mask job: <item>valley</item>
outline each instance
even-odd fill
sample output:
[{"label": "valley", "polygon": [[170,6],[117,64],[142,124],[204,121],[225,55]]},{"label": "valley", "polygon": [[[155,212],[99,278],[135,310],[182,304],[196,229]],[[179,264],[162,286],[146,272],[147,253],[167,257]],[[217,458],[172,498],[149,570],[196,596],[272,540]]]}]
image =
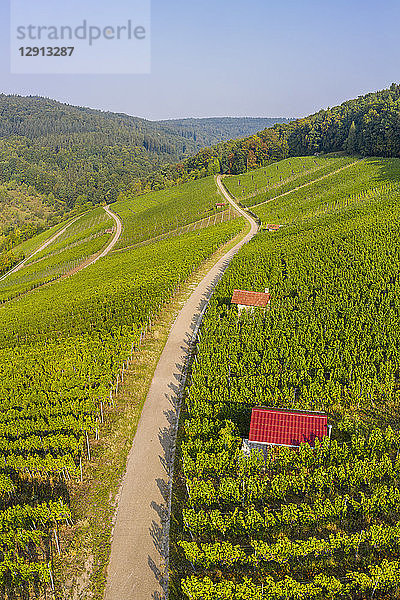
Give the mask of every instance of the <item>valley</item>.
[{"label": "valley", "polygon": [[[198,149],[199,141],[250,125],[243,121],[201,120],[152,123],[123,115],[83,109],[37,98],[0,98],[4,118],[0,124],[0,184],[2,220],[0,290],[0,594],[4,600],[137,600],[305,600],[392,600],[399,596],[399,490],[399,302],[400,161],[392,118],[400,106],[400,85],[300,119],[277,123],[248,137]],[[256,409],[324,416],[330,433],[305,442],[247,448]],[[263,297],[266,303],[247,305],[233,299],[236,292]]]}]

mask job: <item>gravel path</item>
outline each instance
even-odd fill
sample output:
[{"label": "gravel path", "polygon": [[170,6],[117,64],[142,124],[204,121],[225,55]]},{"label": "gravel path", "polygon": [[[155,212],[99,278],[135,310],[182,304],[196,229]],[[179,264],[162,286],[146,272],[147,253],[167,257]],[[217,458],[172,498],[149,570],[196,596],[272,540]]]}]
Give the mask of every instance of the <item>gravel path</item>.
[{"label": "gravel path", "polygon": [[[115,221],[116,227],[115,233],[112,239],[103,251],[93,257],[86,265],[86,262],[82,268],[85,268],[90,265],[95,263],[99,259],[104,257],[111,252],[114,247],[118,241],[121,235],[123,227],[122,222],[119,216],[110,210],[109,206],[103,206],[104,209],[111,218]],[[78,270],[83,270],[79,268]]]},{"label": "gravel path", "polygon": [[165,346],[156,368],[143,409],[127,464],[127,469],[121,487],[113,535],[105,600],[147,600],[164,598],[167,586],[166,567],[168,560],[168,544],[171,468],[173,461],[179,406],[180,391],[184,382],[186,360],[206,306],[217,283],[235,254],[257,233],[258,225],[251,216],[237,205],[227,192],[218,176],[215,181],[225,198],[251,225],[251,231],[215,264],[196,288],[179,313],[171,329]]}]

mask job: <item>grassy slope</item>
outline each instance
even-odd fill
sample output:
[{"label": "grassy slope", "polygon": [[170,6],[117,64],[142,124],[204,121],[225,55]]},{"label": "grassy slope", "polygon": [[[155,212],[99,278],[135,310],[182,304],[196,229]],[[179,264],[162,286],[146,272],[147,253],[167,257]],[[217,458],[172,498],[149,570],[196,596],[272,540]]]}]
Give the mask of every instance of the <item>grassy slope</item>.
[{"label": "grassy slope", "polygon": [[31,254],[45,242],[69,223],[73,218],[62,222],[48,229],[21,243],[14,247],[15,251],[20,253],[25,256],[29,256]]},{"label": "grassy slope", "polygon": [[[113,305],[121,318],[125,311],[123,297],[129,294],[130,302],[137,307],[129,317],[132,322],[140,318],[144,308],[154,304],[159,291],[162,299],[170,294],[169,281],[179,281],[185,277],[186,269],[191,269],[191,260],[199,264],[209,253],[209,246],[213,252],[220,243],[225,241],[224,236],[236,233],[241,224],[238,219],[234,222],[202,230],[201,235],[195,232],[179,237],[157,243],[149,247],[137,248],[123,253],[112,254],[73,276],[51,286],[37,290],[0,309],[0,344],[9,344],[16,333],[29,336],[30,332],[47,337],[66,333],[76,329],[91,327],[84,324],[90,315],[101,314],[101,306]],[[200,243],[206,244],[206,251],[196,247],[197,236]]]},{"label": "grassy slope", "polygon": [[[136,197],[129,197],[112,204],[111,209],[119,214],[123,222],[123,232],[116,248],[122,249],[151,239],[167,232],[173,233],[176,228],[222,212],[214,207],[221,199],[212,176],[207,178]],[[103,208],[99,207],[84,214],[47,248],[28,261],[23,269],[11,275],[0,283],[0,302],[4,302],[40,285],[53,280],[67,273],[76,266],[105,246],[111,234],[105,232],[113,226],[113,221],[106,215]],[[55,232],[63,227],[64,223],[17,246],[14,250],[27,254],[35,249]]]},{"label": "grassy slope", "polygon": [[[28,381],[40,377],[40,390],[47,394],[59,386],[52,373],[55,364],[60,373],[74,375],[73,393],[79,398],[85,399],[88,373],[94,387],[99,386],[99,393],[108,386],[110,376],[109,365],[113,365],[114,377],[129,354],[139,326],[152,314],[154,320],[159,308],[202,261],[244,226],[239,220],[162,242],[149,247],[136,249],[102,259],[85,271],[63,281],[30,293],[0,310],[0,367],[3,401],[9,401],[6,391],[13,380],[21,391],[17,403],[24,402]],[[61,531],[63,556],[55,565],[57,586],[68,594],[77,586],[82,585],[81,572],[89,569],[87,587],[93,591],[95,598],[101,599],[109,548],[109,540],[114,497],[125,468],[125,462],[144,398],[141,394],[149,384],[153,367],[141,363],[140,370],[134,376],[136,381],[140,381],[140,401],[137,405],[137,389],[130,390],[115,412],[104,406],[107,424],[101,434],[101,443],[96,443],[91,435],[92,457],[90,464],[84,463],[84,485],[73,480],[68,487],[75,526]],[[60,395],[72,393],[61,382]],[[45,501],[43,491],[37,496],[36,501]],[[115,430],[116,424],[125,431],[123,436]],[[33,365],[37,360],[40,365],[40,374]],[[114,447],[116,435],[119,447]]]},{"label": "grassy slope", "polygon": [[323,176],[356,161],[357,157],[352,157],[334,154],[318,156],[293,157],[247,173],[227,178],[225,184],[232,195],[244,204],[249,206],[254,205]]},{"label": "grassy slope", "polygon": [[366,193],[370,190],[384,188],[391,185],[396,185],[400,178],[400,159],[368,158],[358,162],[343,171],[328,176],[316,182],[294,191],[280,198],[273,199],[262,205],[256,205],[253,209],[263,222],[285,224],[303,217],[307,214],[310,218],[314,214],[328,209],[333,205],[339,206],[344,202],[356,202],[358,196]]},{"label": "grassy slope", "polygon": [[[78,415],[85,420],[90,413],[92,400],[103,399],[107,422],[96,443],[91,430],[92,462],[88,463],[83,452],[84,483],[71,480],[66,489],[62,477],[44,478],[39,487],[30,488],[30,481],[12,474],[20,493],[6,503],[35,503],[57,498],[60,490],[64,499],[70,497],[75,526],[61,531],[62,559],[54,562],[57,586],[67,594],[83,585],[100,599],[108,555],[113,499],[123,472],[127,454],[154,365],[146,363],[147,358],[155,360],[156,356],[147,354],[133,380],[140,383],[140,400],[136,388],[129,388],[115,412],[106,406],[110,385],[138,339],[138,331],[151,315],[153,321],[177,289],[207,257],[244,227],[241,219],[232,221],[140,248],[110,255],[72,277],[32,291],[0,308],[0,392],[4,409],[3,427],[10,421],[20,431],[12,451],[19,456],[18,439],[32,445],[25,459],[36,460],[42,453],[34,448],[49,439],[50,447],[45,453],[47,458],[54,456],[61,460],[67,450],[57,446],[60,433],[67,447],[75,436],[82,442],[82,431],[69,430],[68,425],[46,428],[47,411],[76,397],[74,408],[65,408],[68,418]],[[31,263],[14,277],[26,276],[25,287],[39,281],[46,269],[59,267],[71,253],[77,256],[94,242],[99,245],[103,236],[91,238],[109,225],[103,209],[99,208],[84,215],[43,252],[33,257]],[[182,213],[189,201],[192,217],[197,218],[210,203],[211,181],[194,183],[192,190],[168,197],[160,192],[162,210],[157,210],[156,195],[142,196],[141,201],[154,208],[154,223],[163,218],[164,206]],[[164,313],[163,338],[156,343],[160,352],[173,314]],[[28,253],[40,244],[34,239],[23,246]],[[40,403],[41,421],[32,418]],[[7,438],[7,429],[3,429],[3,438]],[[80,576],[87,570],[87,579]],[[47,236],[41,233],[40,242]]]}]

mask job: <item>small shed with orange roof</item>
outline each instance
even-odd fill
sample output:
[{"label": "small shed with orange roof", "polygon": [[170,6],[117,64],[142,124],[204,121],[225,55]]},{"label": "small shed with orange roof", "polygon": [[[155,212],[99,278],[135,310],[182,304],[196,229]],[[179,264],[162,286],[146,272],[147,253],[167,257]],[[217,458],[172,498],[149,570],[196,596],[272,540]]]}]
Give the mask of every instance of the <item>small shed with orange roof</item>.
[{"label": "small shed with orange roof", "polygon": [[254,310],[254,308],[263,308],[265,309],[269,307],[271,300],[271,296],[268,289],[265,290],[265,292],[256,292],[252,291],[240,290],[234,289],[231,303],[238,306],[239,310]]},{"label": "small shed with orange roof", "polygon": [[262,228],[270,232],[274,232],[280,229],[282,225],[278,224],[266,224],[262,226]]}]

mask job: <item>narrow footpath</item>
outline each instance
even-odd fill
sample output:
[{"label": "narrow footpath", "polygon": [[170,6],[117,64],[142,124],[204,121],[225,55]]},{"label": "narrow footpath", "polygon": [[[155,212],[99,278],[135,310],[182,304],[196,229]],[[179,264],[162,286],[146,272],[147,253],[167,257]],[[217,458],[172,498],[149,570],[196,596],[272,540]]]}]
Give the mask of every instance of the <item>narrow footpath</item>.
[{"label": "narrow footpath", "polygon": [[156,368],[144,406],[130,453],[128,457],[127,468],[121,487],[113,535],[105,596],[105,600],[160,600],[165,598],[168,581],[166,571],[168,560],[168,538],[172,468],[178,418],[180,392],[184,384],[186,361],[206,307],[216,285],[234,256],[259,231],[256,221],[231,198],[222,183],[221,176],[217,176],[216,183],[223,196],[251,225],[250,232],[215,264],[195,289],[172,325],[167,341]]}]

